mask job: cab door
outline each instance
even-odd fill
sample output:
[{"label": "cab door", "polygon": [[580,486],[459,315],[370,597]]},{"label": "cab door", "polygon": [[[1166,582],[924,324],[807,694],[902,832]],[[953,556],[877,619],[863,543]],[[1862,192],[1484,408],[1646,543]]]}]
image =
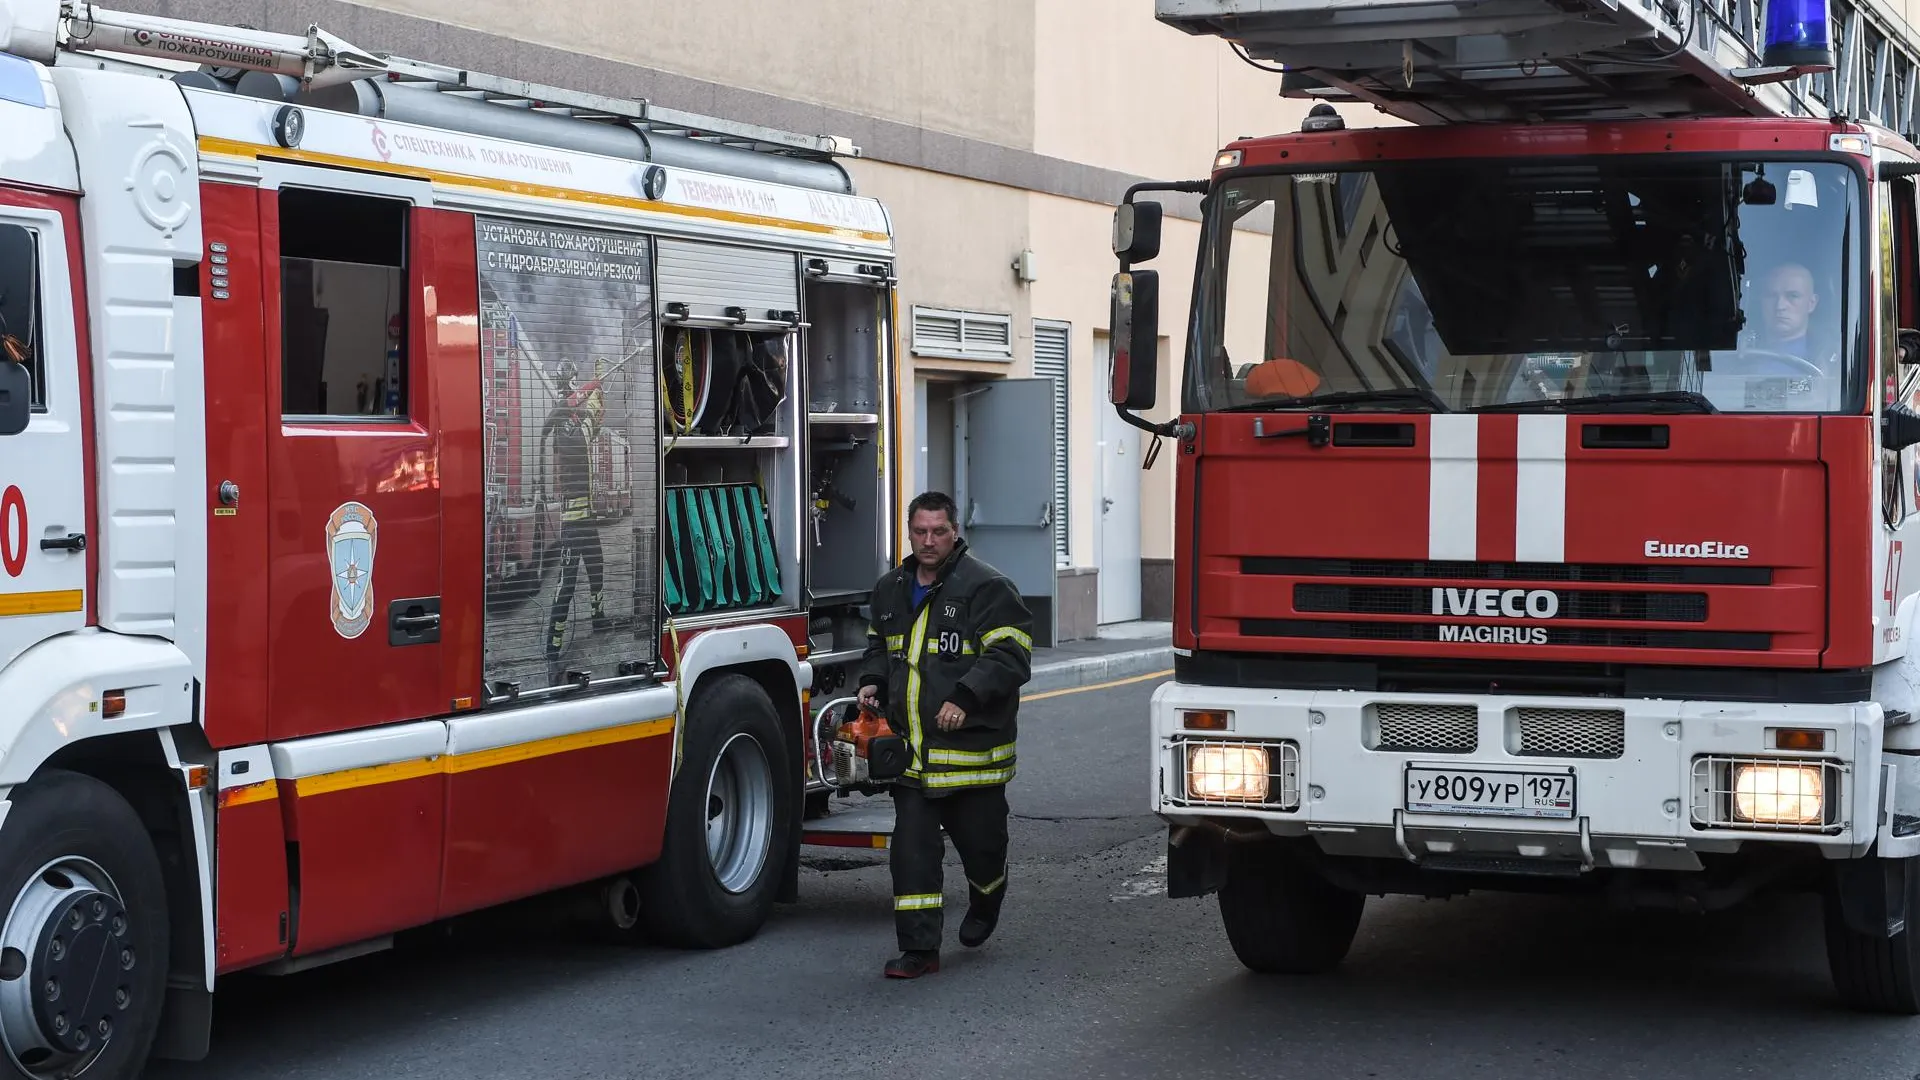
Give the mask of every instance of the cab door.
[{"label": "cab door", "polygon": [[437,466],[439,403],[426,361],[425,323],[432,300],[418,240],[422,207],[430,203],[429,185],[406,180],[279,165],[263,169],[260,241],[267,362],[269,540],[269,737],[277,741],[439,715],[448,709],[440,642],[442,525]]},{"label": "cab door", "polygon": [[0,188],[0,349],[25,365],[31,377],[30,418],[24,431],[0,439],[0,665],[6,664],[39,640],[86,625],[92,544],[88,514],[92,486],[88,467],[87,404],[82,376],[79,277],[74,272],[75,205],[69,197],[40,195]]}]

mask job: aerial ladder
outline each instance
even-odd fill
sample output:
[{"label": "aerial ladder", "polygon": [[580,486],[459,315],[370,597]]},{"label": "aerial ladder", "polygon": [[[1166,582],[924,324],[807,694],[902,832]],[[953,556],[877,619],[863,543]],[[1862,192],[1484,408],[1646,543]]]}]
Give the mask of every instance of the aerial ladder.
[{"label": "aerial ladder", "polygon": [[1912,141],[1920,65],[1920,35],[1884,0],[1156,0],[1156,18],[1190,34],[1223,37],[1247,63],[1279,72],[1282,96],[1338,103],[1366,103],[1410,124],[1593,122],[1650,118],[1765,116],[1835,117],[1880,125]]}]

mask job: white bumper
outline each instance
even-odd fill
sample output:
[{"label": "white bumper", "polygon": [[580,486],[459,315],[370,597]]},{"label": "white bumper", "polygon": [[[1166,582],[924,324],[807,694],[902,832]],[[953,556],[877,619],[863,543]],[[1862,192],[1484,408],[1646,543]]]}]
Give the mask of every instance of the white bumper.
[{"label": "white bumper", "polygon": [[[1700,852],[1732,852],[1753,839],[1816,845],[1831,858],[1860,857],[1880,838],[1882,854],[1920,852],[1920,836],[1894,837],[1888,793],[1915,785],[1913,756],[1882,754],[1882,713],[1878,704],[1784,705],[1726,702],[1246,689],[1166,683],[1152,701],[1154,811],[1174,825],[1250,818],[1278,835],[1310,836],[1328,853],[1421,860],[1469,859],[1577,861],[1588,867],[1698,870]],[[1234,748],[1266,748],[1265,798],[1258,806],[1189,790],[1194,746],[1215,748],[1200,756],[1199,770],[1244,769],[1257,759]],[[1759,779],[1783,780],[1777,765],[1806,766],[1783,777],[1797,786],[1818,778],[1820,797],[1774,800],[1820,820],[1790,825],[1741,821],[1739,807],[1752,814]],[[1537,816],[1442,811],[1416,797],[1422,789],[1431,797],[1436,779],[1457,785],[1454,793],[1525,809]],[[1824,750],[1805,753],[1775,749],[1775,730],[1784,728],[1823,731]],[[1227,711],[1227,731],[1183,728],[1183,711]]]}]

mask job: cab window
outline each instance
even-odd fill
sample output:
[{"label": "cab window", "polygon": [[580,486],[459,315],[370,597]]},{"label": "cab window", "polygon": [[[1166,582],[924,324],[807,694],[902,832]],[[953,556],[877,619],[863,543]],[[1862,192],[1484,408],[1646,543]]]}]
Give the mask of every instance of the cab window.
[{"label": "cab window", "polygon": [[337,419],[406,420],[409,415],[404,299],[407,268],[408,204],[397,199],[285,187],[279,194],[282,325],[282,415]]},{"label": "cab window", "polygon": [[20,225],[0,223],[0,354],[27,367],[31,380],[30,405],[35,412],[45,411],[42,311],[40,239],[36,231]]}]

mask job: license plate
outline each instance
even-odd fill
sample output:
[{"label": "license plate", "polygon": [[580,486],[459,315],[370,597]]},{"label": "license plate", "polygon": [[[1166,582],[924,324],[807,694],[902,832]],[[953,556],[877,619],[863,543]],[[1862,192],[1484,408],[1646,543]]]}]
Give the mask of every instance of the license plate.
[{"label": "license plate", "polygon": [[1405,770],[1405,809],[1412,813],[1477,815],[1564,819],[1573,819],[1575,811],[1575,776],[1573,770],[1507,770],[1450,768],[1410,765]]}]

